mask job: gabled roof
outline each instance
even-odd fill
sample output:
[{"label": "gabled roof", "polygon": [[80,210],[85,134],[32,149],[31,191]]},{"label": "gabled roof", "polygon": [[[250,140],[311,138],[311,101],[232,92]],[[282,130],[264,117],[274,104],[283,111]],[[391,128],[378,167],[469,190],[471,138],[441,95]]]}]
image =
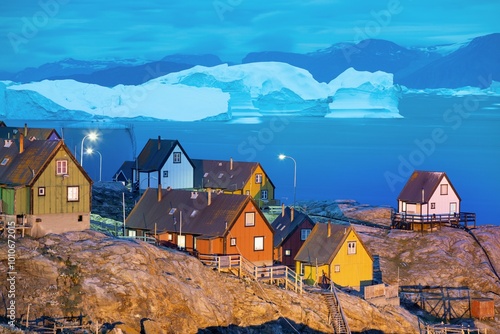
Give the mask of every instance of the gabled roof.
[{"label": "gabled roof", "polygon": [[[431,197],[435,192],[443,178],[446,177],[449,184],[459,199],[460,201],[460,197],[451,183],[446,173],[442,172],[418,171],[414,171],[408,180],[398,197],[399,200],[411,203],[425,203],[429,201]],[[424,197],[422,202],[422,192]]]},{"label": "gabled roof", "polygon": [[179,147],[184,155],[188,160],[190,164],[194,167],[192,162],[180,144],[177,140],[165,140],[158,137],[158,139],[149,139],[139,155],[137,159],[139,164],[137,166],[140,172],[147,172],[156,171],[160,170],[172,153],[176,146],[180,146]]},{"label": "gabled roof", "polygon": [[[355,232],[351,225],[346,225],[327,223],[317,223],[295,257],[295,261],[297,261],[321,265],[330,264],[351,231]],[[330,225],[331,230],[330,237],[328,237],[328,225]]]},{"label": "gabled roof", "polygon": [[124,162],[116,172],[113,177],[113,179],[117,179],[117,178],[120,173],[123,174],[126,180],[132,180],[133,178],[133,171],[135,168],[135,161],[124,161]]},{"label": "gabled roof", "polygon": [[306,214],[299,212],[295,209],[293,222],[291,220],[291,210],[288,206],[285,209],[284,215],[281,214],[275,219],[271,225],[274,230],[274,246],[275,248],[279,246],[289,238],[297,229],[303,222],[310,221],[314,226],[314,223]]},{"label": "gabled roof", "polygon": [[[250,196],[211,193],[211,204],[208,206],[208,192],[195,192],[177,189],[161,189],[161,200],[158,202],[158,189],[148,188],[127,218],[126,223],[127,228],[141,229],[153,231],[155,230],[159,233],[166,231],[177,232],[182,228],[182,233],[198,235],[205,237],[213,237],[224,236],[242,213],[248,202],[253,201],[255,208],[257,205]],[[269,224],[261,212],[257,210],[256,214],[260,214],[266,223]]]},{"label": "gabled roof", "polygon": [[63,141],[53,140],[35,140],[31,141],[23,139],[23,152],[20,154],[20,141],[13,140],[8,143],[8,140],[4,140],[1,144],[0,149],[0,184],[8,186],[32,185],[45,169],[60,149],[64,149],[68,155],[80,169],[85,177],[91,182],[93,182],[76,161],[65,145]]},{"label": "gabled roof", "polygon": [[[259,166],[264,171],[261,165],[257,162],[249,162],[217,160],[212,160],[192,159],[195,166],[195,188],[205,188],[224,189],[234,191],[243,189],[251,178],[253,173]],[[271,184],[273,188],[275,187],[267,175],[266,174],[267,179]]]}]

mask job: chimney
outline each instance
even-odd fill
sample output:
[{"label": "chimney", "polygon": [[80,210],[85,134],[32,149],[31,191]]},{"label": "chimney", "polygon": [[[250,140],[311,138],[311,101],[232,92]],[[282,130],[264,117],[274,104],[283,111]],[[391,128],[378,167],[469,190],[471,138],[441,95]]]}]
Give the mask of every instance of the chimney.
[{"label": "chimney", "polygon": [[231,156],[230,161],[230,170],[233,170],[233,160]]},{"label": "chimney", "polygon": [[291,219],[290,217],[291,222],[294,221],[294,207],[291,207]]},{"label": "chimney", "polygon": [[209,206],[211,205],[212,197],[212,192],[211,188],[207,188],[208,194],[207,205]]},{"label": "chimney", "polygon": [[28,133],[28,129],[27,124],[26,122],[24,125],[24,136],[27,137]]},{"label": "chimney", "polygon": [[162,198],[162,190],[161,183],[158,184],[157,193],[157,198],[158,202],[161,202]]},{"label": "chimney", "polygon": [[158,152],[161,148],[161,136],[158,136]]},{"label": "chimney", "polygon": [[285,206],[283,202],[282,204],[282,217],[284,217],[285,213]]},{"label": "chimney", "polygon": [[20,154],[24,152],[24,135],[22,134],[20,134],[19,139],[19,152]]},{"label": "chimney", "polygon": [[327,237],[330,237],[331,235],[331,222],[332,221],[328,220],[327,225]]}]

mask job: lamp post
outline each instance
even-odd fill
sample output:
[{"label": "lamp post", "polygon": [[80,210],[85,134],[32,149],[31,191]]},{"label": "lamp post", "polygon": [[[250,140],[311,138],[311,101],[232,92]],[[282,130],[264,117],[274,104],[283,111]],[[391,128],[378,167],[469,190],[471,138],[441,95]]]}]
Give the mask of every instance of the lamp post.
[{"label": "lamp post", "polygon": [[281,160],[285,160],[283,159],[288,158],[292,160],[294,164],[294,198],[293,205],[295,208],[296,200],[296,162],[294,158],[293,157],[282,154],[281,154],[277,157]]},{"label": "lamp post", "polygon": [[96,140],[98,136],[97,135],[95,132],[92,132],[84,136],[81,142],[80,162],[80,164],[83,168],[83,152],[84,154],[83,148],[85,139],[88,138],[92,141]]},{"label": "lamp post", "polygon": [[102,154],[98,151],[91,148],[87,148],[86,153],[90,155],[94,153],[94,152],[98,153],[100,158],[99,171],[99,182],[101,182],[102,170]]}]

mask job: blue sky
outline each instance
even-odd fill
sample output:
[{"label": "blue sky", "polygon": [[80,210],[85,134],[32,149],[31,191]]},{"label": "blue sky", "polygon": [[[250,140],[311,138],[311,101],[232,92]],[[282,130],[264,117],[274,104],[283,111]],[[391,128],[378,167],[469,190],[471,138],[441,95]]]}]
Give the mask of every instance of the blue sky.
[{"label": "blue sky", "polygon": [[0,70],[16,71],[29,66],[36,66],[70,57],[75,59],[136,58],[156,60],[170,54],[181,53],[199,54],[210,53],[218,55],[224,61],[239,62],[247,53],[255,51],[286,51],[304,53],[324,48],[339,42],[356,42],[365,38],[377,38],[390,40],[404,46],[423,46],[462,42],[474,37],[500,31],[497,17],[500,9],[500,2],[496,0],[455,1],[447,0],[399,0],[379,1],[357,0],[343,1],[313,0],[307,1],[285,0],[227,0],[153,1],[41,0],[37,1],[20,0],[16,1],[5,1],[0,4]]}]

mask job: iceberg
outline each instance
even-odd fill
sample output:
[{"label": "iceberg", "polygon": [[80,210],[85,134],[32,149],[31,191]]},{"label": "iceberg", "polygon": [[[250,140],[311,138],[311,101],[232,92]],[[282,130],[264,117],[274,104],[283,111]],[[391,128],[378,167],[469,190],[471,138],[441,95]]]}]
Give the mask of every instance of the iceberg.
[{"label": "iceberg", "polygon": [[468,86],[457,88],[445,88],[423,89],[413,89],[402,86],[402,90],[404,94],[426,94],[430,95],[451,96],[460,97],[473,95],[480,96],[500,96],[500,82],[492,81],[489,87],[485,88],[481,88],[473,86]]},{"label": "iceberg", "polygon": [[237,65],[224,64],[211,67],[198,66],[156,78],[140,85],[118,85],[112,88],[70,80],[51,80],[22,84],[11,82],[0,82],[0,114],[3,118],[18,119],[26,118],[26,111],[30,112],[30,119],[50,119],[90,121],[108,119],[154,119],[180,121],[219,120],[246,123],[255,123],[263,117],[270,115],[337,117],[401,117],[398,110],[399,90],[393,83],[392,74],[381,72],[361,72],[350,68],[329,83],[320,83],[306,70],[285,63],[273,62],[263,62]]},{"label": "iceberg", "polygon": [[373,72],[361,71],[357,71],[353,68],[349,68],[342,73],[328,84],[332,93],[332,101],[329,105],[330,113],[324,116],[328,118],[343,118],[350,117],[354,118],[358,117],[365,118],[401,118],[398,107],[401,96],[401,90],[398,86],[393,84],[393,75],[380,71]]}]

